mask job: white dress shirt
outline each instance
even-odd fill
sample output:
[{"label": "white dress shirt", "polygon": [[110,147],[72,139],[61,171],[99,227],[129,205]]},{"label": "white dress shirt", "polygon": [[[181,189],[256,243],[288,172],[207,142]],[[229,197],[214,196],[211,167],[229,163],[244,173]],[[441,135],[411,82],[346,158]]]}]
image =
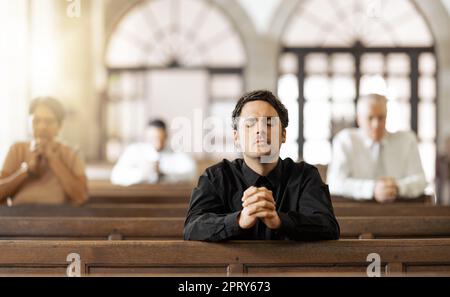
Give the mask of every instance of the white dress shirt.
[{"label": "white dress shirt", "polygon": [[380,143],[373,142],[361,129],[353,128],[343,130],[335,136],[333,143],[332,161],[328,168],[327,179],[331,194],[362,200],[369,200],[373,198],[376,180],[382,176],[394,178],[398,186],[399,196],[406,198],[413,198],[422,195],[427,184],[420,158],[416,137],[414,133],[405,131],[393,133],[387,132]]},{"label": "white dress shirt", "polygon": [[159,163],[159,170],[164,176],[164,181],[169,182],[186,182],[191,181],[195,177],[196,169],[195,161],[191,157],[184,153],[178,152],[173,152],[167,149],[157,152],[149,143],[136,143],[128,146],[123,153],[115,166],[111,174],[111,183],[126,186],[141,183],[155,183],[159,181],[158,173],[155,170],[155,163]]}]

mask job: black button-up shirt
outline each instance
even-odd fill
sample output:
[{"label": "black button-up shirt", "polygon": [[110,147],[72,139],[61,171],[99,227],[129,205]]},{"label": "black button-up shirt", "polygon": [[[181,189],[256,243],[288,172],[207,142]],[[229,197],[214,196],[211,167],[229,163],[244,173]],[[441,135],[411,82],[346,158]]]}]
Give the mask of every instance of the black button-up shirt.
[{"label": "black button-up shirt", "polygon": [[[323,183],[317,169],[313,166],[304,162],[296,163],[288,158],[283,160],[279,159],[277,166],[266,176],[261,176],[248,167],[242,159],[237,159],[232,162],[225,160],[209,168],[200,176],[197,187],[193,190],[184,229],[184,240],[219,241],[223,240],[248,239],[262,240],[266,239],[277,240],[285,239],[292,240],[309,240],[338,239],[340,230],[334,214],[327,185]],[[281,227],[277,230],[271,230],[259,219],[254,227],[247,229],[240,228],[238,224],[238,216],[243,207],[241,199],[245,190],[251,186],[264,186],[273,192],[273,196],[276,202],[276,209],[281,221]]]}]

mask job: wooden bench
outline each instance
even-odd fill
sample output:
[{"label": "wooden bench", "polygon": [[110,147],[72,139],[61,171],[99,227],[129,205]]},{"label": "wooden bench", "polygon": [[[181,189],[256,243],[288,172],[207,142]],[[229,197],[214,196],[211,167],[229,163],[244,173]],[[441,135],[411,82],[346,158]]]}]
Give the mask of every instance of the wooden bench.
[{"label": "wooden bench", "polygon": [[333,206],[336,216],[450,216],[450,207],[446,206],[405,204],[389,204],[383,205],[374,203],[361,205],[356,204],[338,203]]},{"label": "wooden bench", "polygon": [[[434,196],[427,195],[423,195],[416,198],[407,198],[399,197],[390,204],[396,205],[398,204],[409,205],[435,205],[436,203]],[[342,203],[346,203],[343,205],[357,205],[374,204],[381,205],[374,200],[354,200],[354,199],[341,196],[332,195],[331,198],[333,205],[338,205]]]},{"label": "wooden bench", "polygon": [[[95,180],[89,182],[89,196],[88,205],[95,204],[131,204],[153,204],[160,203],[167,204],[171,203],[182,204],[189,204],[191,194],[195,185],[187,183],[181,184],[169,184],[165,183],[159,184],[139,184],[126,187],[111,184],[109,181],[103,181]],[[415,199],[404,199],[400,198],[391,205],[403,205],[407,206],[422,205],[434,205],[433,197],[429,196],[422,196]],[[333,205],[337,206],[341,205],[350,206],[381,205],[373,201],[359,201],[337,196],[331,196]]]},{"label": "wooden bench", "polygon": [[186,215],[188,206],[185,204],[178,204],[174,203],[170,204],[158,204],[97,204],[87,205],[83,207],[60,206],[46,205],[20,205],[12,207],[4,206],[0,207],[0,217],[22,216],[23,217],[185,217]]},{"label": "wooden bench", "polygon": [[89,204],[96,203],[185,203],[185,204],[189,203],[191,193],[194,185],[188,183],[186,184],[139,184],[126,187],[111,184],[109,181],[89,181]]},{"label": "wooden bench", "polygon": [[0,241],[0,275],[64,276],[69,263],[67,259],[69,254],[76,253],[80,258],[80,273],[84,276],[259,276],[366,276],[367,267],[370,263],[367,259],[369,254],[377,253],[380,257],[380,269],[383,276],[411,275],[438,276],[450,276],[450,239],[423,239],[397,240],[348,240],[313,242],[266,241],[213,243],[173,241]]},{"label": "wooden bench", "polygon": [[[81,207],[43,205],[19,205],[12,207],[0,206],[0,217],[11,216],[56,217],[185,217],[188,209],[188,205],[183,203],[170,203],[166,204],[160,203],[151,204],[131,203],[100,203],[98,204],[89,204]],[[355,216],[359,217],[364,216],[450,216],[450,207],[446,206],[422,205],[398,205],[394,204],[384,205],[375,204],[361,205],[346,205],[336,204],[334,208],[336,216]]]},{"label": "wooden bench", "polygon": [[99,218],[85,217],[0,217],[0,239],[16,238],[27,239],[37,238],[42,239],[63,239],[67,240],[86,239],[110,239],[114,240],[131,239],[178,239],[182,237],[184,222],[184,218],[109,218],[103,217]]},{"label": "wooden bench", "polygon": [[[119,240],[146,239],[172,239],[182,238],[184,223],[184,218],[113,218],[103,217],[99,218],[85,217],[0,217],[0,239],[27,239],[31,238],[50,239],[115,239]],[[450,237],[450,217],[424,217],[417,216],[413,217],[338,217],[341,230],[341,238],[360,238],[364,239],[377,238],[418,238],[441,237]]]},{"label": "wooden bench", "polygon": [[373,217],[337,217],[340,226],[342,238],[358,238],[362,239],[385,238],[415,238],[438,237],[450,237],[450,217],[439,216],[410,216],[402,217],[377,216]]}]

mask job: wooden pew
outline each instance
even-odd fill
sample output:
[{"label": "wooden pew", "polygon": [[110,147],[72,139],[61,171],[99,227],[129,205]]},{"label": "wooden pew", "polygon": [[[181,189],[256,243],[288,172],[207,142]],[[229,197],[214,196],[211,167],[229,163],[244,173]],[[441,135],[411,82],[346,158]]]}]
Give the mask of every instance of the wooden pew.
[{"label": "wooden pew", "polygon": [[[434,196],[427,195],[423,195],[416,198],[410,199],[412,198],[397,197],[393,203],[390,204],[397,205],[435,205],[436,203]],[[361,205],[370,204],[368,205],[374,204],[379,205],[381,204],[373,200],[354,200],[354,199],[341,196],[332,195],[331,198],[333,205],[338,205],[342,203],[345,205]]]},{"label": "wooden pew", "polygon": [[334,211],[336,216],[450,216],[450,207],[448,206],[425,205],[405,204],[389,204],[383,205],[374,203],[361,205],[355,204],[338,203],[334,205]]},{"label": "wooden pew", "polygon": [[366,276],[367,267],[370,263],[367,259],[369,254],[376,253],[380,256],[382,276],[396,276],[400,275],[413,276],[450,276],[450,239],[422,239],[402,240],[348,240],[313,242],[266,241],[213,243],[172,241],[0,241],[0,275],[7,276],[17,275],[64,276],[68,267],[67,256],[73,253],[80,255],[80,271],[82,276],[312,276]]},{"label": "wooden pew", "polygon": [[0,207],[0,217],[57,217],[185,217],[186,215],[188,206],[185,204],[179,204],[175,203],[169,204],[161,204],[94,204],[83,207],[60,206],[46,205],[20,205],[12,207],[4,206]]},{"label": "wooden pew", "polygon": [[[98,204],[89,204],[81,207],[43,205],[19,205],[12,207],[0,206],[0,217],[12,216],[35,217],[185,217],[188,209],[188,205],[183,203],[170,203],[166,204],[158,203],[153,204],[131,203],[100,203]],[[382,216],[450,216],[450,206],[421,205],[397,205],[393,204],[385,205],[374,204],[360,205],[348,205],[336,204],[334,208],[336,216],[355,216],[359,217]]]},{"label": "wooden pew", "polygon": [[[0,217],[0,239],[27,239],[31,238],[42,239],[105,239],[129,240],[136,239],[166,239],[181,238],[184,224],[184,218],[114,218],[102,217],[98,218],[86,217]],[[360,238],[364,239],[379,238],[418,238],[441,237],[450,237],[450,217],[424,217],[417,216],[413,217],[338,217],[341,230],[341,238]]]},{"label": "wooden pew", "polygon": [[[89,199],[88,204],[108,203],[111,204],[118,203],[116,204],[133,203],[152,204],[161,203],[165,204],[172,203],[184,203],[188,205],[193,188],[196,186],[192,183],[172,184],[168,183],[150,184],[139,184],[126,187],[112,184],[108,181],[100,180],[91,180],[89,183]],[[425,195],[414,199],[410,199],[398,198],[392,205],[433,205],[435,202],[433,197]],[[337,196],[332,196],[331,198],[334,205],[353,205],[357,206],[368,205],[379,205],[379,203],[372,201],[356,201],[348,198]]]},{"label": "wooden pew", "polygon": [[89,204],[96,203],[185,203],[189,203],[191,193],[194,185],[188,183],[186,184],[141,184],[129,186],[129,187],[114,185],[107,181],[89,181]]},{"label": "wooden pew", "polygon": [[362,239],[385,238],[409,238],[444,237],[450,237],[450,217],[440,216],[442,217],[423,217],[417,216],[399,217],[378,216],[374,217],[337,217],[340,226],[342,238],[358,238]]},{"label": "wooden pew", "polygon": [[27,239],[37,238],[40,239],[64,239],[68,240],[85,239],[109,239],[113,240],[132,239],[166,239],[181,238],[183,230],[184,222],[184,218],[109,218],[103,217],[99,218],[85,217],[0,217],[0,239],[16,238]]}]

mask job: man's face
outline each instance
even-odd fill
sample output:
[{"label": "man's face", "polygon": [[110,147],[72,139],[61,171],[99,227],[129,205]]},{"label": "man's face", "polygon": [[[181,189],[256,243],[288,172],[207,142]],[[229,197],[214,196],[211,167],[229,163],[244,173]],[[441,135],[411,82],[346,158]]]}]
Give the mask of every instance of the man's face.
[{"label": "man's face", "polygon": [[53,141],[58,134],[59,133],[60,125],[56,116],[51,109],[44,105],[38,105],[35,109],[31,117],[33,136],[35,140],[44,144]]},{"label": "man's face", "polygon": [[241,149],[245,155],[252,158],[256,158],[270,155],[278,157],[281,144],[285,142],[285,132],[279,119],[277,111],[268,103],[264,101],[257,100],[246,103],[242,109],[240,116],[237,123],[237,130],[234,131],[234,138],[235,142]]},{"label": "man's face", "polygon": [[386,104],[382,101],[369,101],[361,110],[358,115],[358,124],[363,130],[366,134],[369,137],[375,142],[381,141],[385,134],[386,120],[387,111]]},{"label": "man's face", "polygon": [[167,138],[167,134],[165,130],[161,128],[155,127],[149,127],[146,132],[148,141],[149,141],[156,151],[160,152],[161,151],[165,148]]}]

